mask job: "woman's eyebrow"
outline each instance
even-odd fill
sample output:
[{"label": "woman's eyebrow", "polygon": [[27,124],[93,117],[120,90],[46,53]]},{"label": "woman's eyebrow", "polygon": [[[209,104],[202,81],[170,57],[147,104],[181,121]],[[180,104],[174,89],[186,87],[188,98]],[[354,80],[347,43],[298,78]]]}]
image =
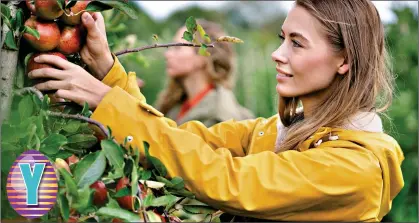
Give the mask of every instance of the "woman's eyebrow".
[{"label": "woman's eyebrow", "polygon": [[306,38],[300,33],[296,32],[292,32],[291,34],[290,32],[290,37],[293,38],[294,37],[298,37],[302,39],[303,41],[308,42],[309,42],[307,38]]},{"label": "woman's eyebrow", "polygon": [[[306,38],[300,33],[296,32],[292,32],[291,34],[290,32],[290,37],[293,38],[298,37],[302,39],[303,41],[308,42],[309,42],[307,38]],[[285,34],[285,33],[281,28],[281,34]]]}]

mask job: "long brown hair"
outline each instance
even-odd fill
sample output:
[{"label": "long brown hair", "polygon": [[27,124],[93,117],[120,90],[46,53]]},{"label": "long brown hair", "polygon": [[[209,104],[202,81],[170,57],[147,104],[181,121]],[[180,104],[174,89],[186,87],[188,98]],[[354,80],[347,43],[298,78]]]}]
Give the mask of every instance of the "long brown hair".
[{"label": "long brown hair", "polygon": [[[223,42],[215,42],[214,44],[214,48],[207,48],[211,55],[208,58],[206,66],[206,70],[208,74],[208,79],[210,83],[216,84],[220,84],[228,89],[232,89],[234,86],[234,79],[233,74],[235,62],[235,54],[231,45],[231,44]],[[173,107],[186,99],[185,89],[177,79],[170,78],[166,86],[168,86],[160,93],[156,104],[156,108],[165,114]],[[222,27],[219,24],[202,19],[197,19],[197,23],[201,25],[212,41],[221,36],[225,36],[226,34]],[[196,50],[197,54],[198,50]]]},{"label": "long brown hair", "polygon": [[296,6],[304,8],[320,22],[323,31],[328,41],[337,55],[343,55],[349,66],[348,72],[344,75],[336,75],[323,102],[319,104],[312,112],[310,118],[304,118],[304,113],[296,112],[299,102],[299,97],[291,98],[279,97],[278,113],[284,126],[288,127],[286,137],[276,150],[278,152],[289,150],[298,150],[300,145],[318,129],[323,126],[334,127],[342,127],[352,116],[361,111],[371,111],[383,114],[391,104],[393,95],[394,78],[393,78],[385,44],[384,28],[377,10],[370,0],[296,0]]}]

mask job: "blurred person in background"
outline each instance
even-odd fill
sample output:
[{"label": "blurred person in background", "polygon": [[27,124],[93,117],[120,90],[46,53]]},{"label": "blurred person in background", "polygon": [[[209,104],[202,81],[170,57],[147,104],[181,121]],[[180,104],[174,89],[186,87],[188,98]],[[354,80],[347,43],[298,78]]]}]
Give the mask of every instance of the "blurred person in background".
[{"label": "blurred person in background", "polygon": [[[240,120],[254,118],[252,112],[240,105],[237,100],[232,90],[234,86],[234,79],[233,74],[234,70],[235,54],[231,44],[221,42],[215,44],[215,48],[209,48],[210,56],[203,56],[198,54],[198,48],[178,46],[169,48],[165,53],[166,64],[166,71],[169,79],[167,87],[160,94],[155,106],[160,111],[167,117],[176,121],[179,125],[192,120],[198,120],[208,127],[220,122],[231,119]],[[222,28],[219,24],[200,19],[196,22],[201,25],[213,41],[218,37],[226,35]],[[187,27],[181,27],[177,32],[174,38],[174,42],[188,42],[182,38]]]}]

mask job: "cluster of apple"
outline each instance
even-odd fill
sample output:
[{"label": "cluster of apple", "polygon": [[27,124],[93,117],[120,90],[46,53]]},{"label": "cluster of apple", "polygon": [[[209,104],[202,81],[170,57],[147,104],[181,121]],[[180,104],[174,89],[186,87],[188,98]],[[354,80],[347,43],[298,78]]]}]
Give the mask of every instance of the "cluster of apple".
[{"label": "cluster of apple", "polygon": [[[93,204],[99,207],[105,205],[108,201],[108,190],[106,186],[103,181],[99,180],[95,182],[89,187],[95,190],[93,194]],[[70,166],[79,162],[79,157],[72,155],[64,160],[59,158],[56,159],[55,164],[56,169],[60,168],[64,168],[67,172],[71,174]],[[134,196],[129,195],[116,198],[119,205],[123,208],[127,210],[134,210]],[[131,185],[129,178],[123,177],[118,180],[116,185],[115,192],[117,192]],[[161,215],[155,211],[147,213],[149,219],[153,220],[153,222],[166,222],[166,218]],[[142,182],[138,186],[140,193],[139,195],[143,201],[148,194],[153,193],[150,188],[146,188]],[[182,222],[179,218],[175,216],[168,216],[169,222]],[[78,218],[77,215],[70,215],[69,222],[78,222]],[[115,218],[111,222],[123,222],[121,219]],[[158,182],[147,181],[148,184],[158,184],[162,184]],[[75,213],[74,209],[69,211],[73,214]]]},{"label": "cluster of apple", "polygon": [[22,37],[34,48],[35,52],[28,61],[27,68],[27,73],[35,69],[50,67],[49,65],[36,63],[33,59],[42,54],[49,54],[58,56],[64,59],[80,51],[85,41],[85,37],[86,33],[82,24],[81,23],[81,16],[90,1],[77,1],[71,8],[63,9],[56,0],[26,0],[26,4],[32,16],[25,21],[25,25],[35,30],[39,33],[39,38],[38,38],[26,32]]}]

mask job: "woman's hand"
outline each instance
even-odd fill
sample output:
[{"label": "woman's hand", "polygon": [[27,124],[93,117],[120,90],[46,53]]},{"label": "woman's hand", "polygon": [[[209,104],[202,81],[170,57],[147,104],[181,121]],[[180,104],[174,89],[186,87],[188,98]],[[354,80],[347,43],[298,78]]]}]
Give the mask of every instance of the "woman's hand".
[{"label": "woman's hand", "polygon": [[87,31],[87,35],[86,42],[83,48],[81,49],[80,54],[84,63],[86,63],[92,73],[97,79],[102,80],[113,66],[114,60],[109,48],[106,35],[104,19],[101,13],[96,12],[91,15],[87,12],[82,13],[82,22]]},{"label": "woman's hand", "polygon": [[95,109],[102,99],[111,88],[95,78],[82,68],[81,67],[54,55],[42,55],[35,58],[35,62],[49,64],[59,68],[60,69],[50,68],[42,68],[31,71],[28,75],[30,79],[39,78],[45,78],[54,79],[35,85],[35,88],[42,91],[51,90],[57,90],[54,96],[56,97],[70,100],[82,106],[86,102],[88,103],[90,108]]}]

